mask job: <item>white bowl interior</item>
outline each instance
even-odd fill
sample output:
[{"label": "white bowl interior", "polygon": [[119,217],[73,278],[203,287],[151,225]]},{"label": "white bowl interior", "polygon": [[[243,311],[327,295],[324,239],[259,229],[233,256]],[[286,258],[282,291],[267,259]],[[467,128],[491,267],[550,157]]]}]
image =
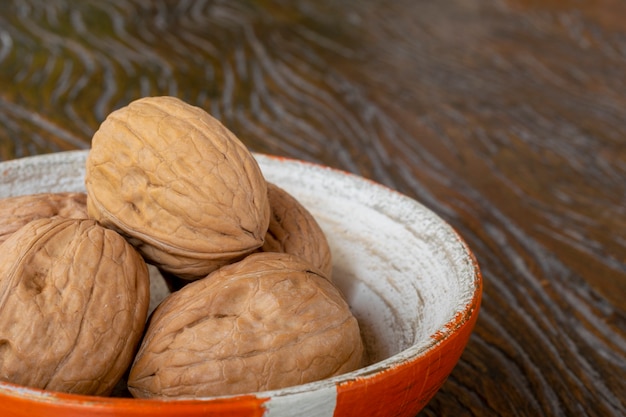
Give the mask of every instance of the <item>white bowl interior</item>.
[{"label": "white bowl interior", "polygon": [[[434,334],[445,331],[445,326],[471,302],[475,289],[475,266],[468,255],[468,249],[450,226],[418,202],[371,181],[335,170],[299,161],[255,154],[266,179],[283,188],[294,196],[315,216],[328,238],[334,261],[333,278],[346,297],[360,324],[371,362],[380,364],[419,354],[435,343]],[[84,191],[84,163],[88,151],[73,151],[26,158],[0,163],[0,197],[43,192]],[[367,373],[367,367],[352,374]]]},{"label": "white bowl interior", "polygon": [[317,218],[329,241],[333,257],[333,279],[344,294],[360,324],[372,363],[381,361],[410,348],[413,352],[425,349],[436,341],[431,336],[444,329],[445,325],[471,301],[474,290],[474,266],[468,256],[466,247],[451,227],[431,211],[416,201],[364,178],[312,164],[257,155],[259,162],[268,181],[274,182],[296,197]]}]

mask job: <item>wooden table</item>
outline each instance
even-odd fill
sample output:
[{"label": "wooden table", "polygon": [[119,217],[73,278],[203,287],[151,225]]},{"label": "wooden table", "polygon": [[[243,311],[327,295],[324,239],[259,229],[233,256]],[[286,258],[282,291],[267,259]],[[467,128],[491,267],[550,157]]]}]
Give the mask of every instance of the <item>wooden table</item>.
[{"label": "wooden table", "polygon": [[443,388],[422,412],[422,416],[521,416],[558,415],[623,416],[626,410],[626,3],[618,0],[570,1],[509,0],[391,1],[117,1],[7,0],[0,3],[0,160],[88,147],[93,133],[108,113],[143,95],[173,95],[206,109],[230,128],[254,151],[288,156],[325,164],[365,176],[419,200],[452,224],[473,248],[484,273],[484,299],[479,321],[464,355]]}]

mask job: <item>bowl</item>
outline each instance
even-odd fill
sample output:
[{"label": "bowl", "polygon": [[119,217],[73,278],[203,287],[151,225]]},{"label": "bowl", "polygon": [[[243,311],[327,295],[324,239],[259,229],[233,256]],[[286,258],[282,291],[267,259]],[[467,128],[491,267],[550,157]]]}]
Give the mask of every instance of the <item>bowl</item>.
[{"label": "bowl", "polygon": [[[482,278],[475,258],[466,244],[450,225],[417,201],[367,179],[331,168],[292,159],[260,154],[254,154],[266,178],[294,196],[314,215],[327,236],[333,257],[333,279],[345,296],[360,325],[369,358],[368,364],[361,369],[328,379],[282,389],[231,396],[178,400],[163,400],[89,396],[45,391],[0,381],[0,402],[4,416],[68,416],[77,415],[154,416],[258,416],[275,417],[310,416],[415,416],[437,392],[458,361],[468,341],[478,315],[482,291]],[[83,175],[87,151],[81,150],[28,157],[0,163],[0,197],[42,192],[84,191]]]}]

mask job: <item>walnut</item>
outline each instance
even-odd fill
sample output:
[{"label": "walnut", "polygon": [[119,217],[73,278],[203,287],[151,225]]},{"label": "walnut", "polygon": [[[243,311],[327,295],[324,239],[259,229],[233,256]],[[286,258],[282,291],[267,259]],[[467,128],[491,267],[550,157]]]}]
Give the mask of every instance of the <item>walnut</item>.
[{"label": "walnut", "polygon": [[331,252],[325,234],[311,213],[294,197],[283,189],[272,183],[268,183],[268,197],[270,205],[270,223],[261,252],[277,252],[290,253],[308,261],[323,272],[328,278],[332,280],[332,261]]},{"label": "walnut", "polygon": [[0,243],[5,241],[11,234],[30,221],[40,218],[49,218],[54,216],[58,216],[68,218],[87,218],[86,197],[86,193],[70,192],[61,192],[57,193],[44,193],[10,197],[4,198],[0,200]]},{"label": "walnut", "polygon": [[241,141],[218,121],[203,110],[173,97],[147,97],[133,102],[109,115],[94,135],[86,166],[85,182],[89,215],[103,224],[125,235],[147,260],[160,269],[189,280],[200,278],[221,266],[240,259],[262,246],[269,222],[269,209],[266,182],[254,157]]},{"label": "walnut", "polygon": [[149,301],[149,278],[146,264],[138,253],[122,236],[88,219],[64,219],[59,217],[33,220],[12,234],[0,247],[0,380],[47,390],[94,395],[108,395],[130,365],[144,329]]},{"label": "walnut", "polygon": [[202,279],[191,283],[166,298],[154,312],[129,375],[128,389],[135,397],[194,397],[228,395],[274,389],[319,380],[356,369],[361,365],[363,347],[358,324],[339,290],[318,270],[298,257],[280,253],[255,253],[236,263],[225,266]]}]

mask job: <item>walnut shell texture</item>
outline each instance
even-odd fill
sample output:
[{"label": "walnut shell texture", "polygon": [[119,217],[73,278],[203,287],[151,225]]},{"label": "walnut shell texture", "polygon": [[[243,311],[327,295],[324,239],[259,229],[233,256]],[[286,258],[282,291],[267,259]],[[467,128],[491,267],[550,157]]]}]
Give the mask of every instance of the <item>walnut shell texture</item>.
[{"label": "walnut shell texture", "polygon": [[322,379],[353,370],[361,365],[364,350],[358,324],[339,290],[319,271],[306,262],[290,254],[274,253],[255,253],[236,263],[225,266],[203,279],[190,283],[170,296],[155,310],[129,375],[128,390],[136,397],[176,398],[230,395],[281,388]]},{"label": "walnut shell texture", "polygon": [[270,205],[270,221],[267,233],[261,251],[266,252],[276,252],[289,253],[303,258],[322,271],[328,278],[332,280],[332,260],[331,251],[326,236],[312,214],[294,197],[285,190],[274,184],[268,182],[268,197]]},{"label": "walnut shell texture", "polygon": [[144,97],[109,114],[92,138],[92,147],[87,158],[85,179],[89,216],[128,237],[149,262],[164,270],[186,279],[197,279],[225,264],[238,260],[261,246],[269,223],[269,205],[265,180],[254,157],[244,144],[216,119],[203,110],[173,97]]},{"label": "walnut shell texture", "polygon": [[108,395],[130,365],[144,329],[149,301],[149,280],[147,266],[137,251],[118,234],[99,225],[93,220],[52,218],[33,220],[10,236],[0,247],[0,380],[45,390],[94,395]]},{"label": "walnut shell texture", "polygon": [[58,193],[42,193],[10,197],[4,198],[0,200],[0,243],[5,241],[12,233],[32,220],[57,216],[67,218],[87,219],[86,197],[86,193],[72,192],[60,192]]}]

